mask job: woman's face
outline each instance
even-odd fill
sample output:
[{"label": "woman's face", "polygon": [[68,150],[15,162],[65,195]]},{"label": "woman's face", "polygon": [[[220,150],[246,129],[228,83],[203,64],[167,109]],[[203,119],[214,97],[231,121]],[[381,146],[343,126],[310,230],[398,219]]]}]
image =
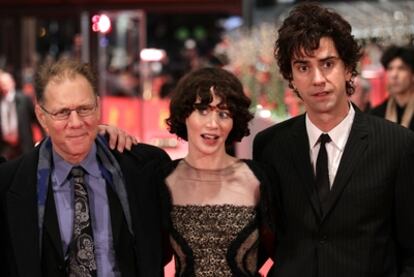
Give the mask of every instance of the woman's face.
[{"label": "woman's face", "polygon": [[195,109],[186,119],[186,125],[188,137],[189,152],[199,157],[209,155],[220,155],[225,154],[225,142],[233,126],[233,121],[232,116],[226,106],[221,104],[221,99],[219,98],[213,93],[213,100],[210,104],[205,106],[200,104],[200,99],[197,99],[195,103]]}]

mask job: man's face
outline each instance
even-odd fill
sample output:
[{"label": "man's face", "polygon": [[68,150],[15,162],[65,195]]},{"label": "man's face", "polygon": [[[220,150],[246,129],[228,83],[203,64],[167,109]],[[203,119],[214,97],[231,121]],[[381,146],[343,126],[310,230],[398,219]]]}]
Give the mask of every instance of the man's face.
[{"label": "man's face", "polygon": [[[58,82],[53,79],[46,85],[44,93],[44,103],[40,103],[36,105],[36,114],[42,126],[50,136],[53,144],[53,149],[65,160],[73,164],[77,164],[83,160],[88,154],[97,135],[97,129],[100,119],[100,114],[99,99],[95,96],[91,84],[82,75],[77,75],[73,78],[66,78]],[[68,119],[57,119],[52,114],[61,113],[71,109]],[[84,110],[89,109],[91,112],[86,116],[81,116],[73,109]]]},{"label": "man's face", "polygon": [[386,76],[388,92],[392,95],[403,94],[410,92],[414,85],[414,72],[410,68],[410,67],[405,64],[402,59],[398,58],[394,58],[388,65],[386,69]]},{"label": "man's face", "polygon": [[291,62],[292,70],[292,84],[298,92],[302,99],[306,108],[307,112],[311,119],[320,118],[326,115],[331,116],[343,116],[349,110],[348,99],[346,92],[346,81],[350,80],[352,75],[349,70],[345,68],[345,66],[336,49],[333,40],[325,37],[321,38],[319,48],[314,51],[310,57],[303,52],[301,57],[293,57]]},{"label": "man's face", "polygon": [[3,95],[7,95],[8,92],[13,90],[15,86],[14,80],[13,79],[11,75],[7,73],[0,73],[0,93]]}]

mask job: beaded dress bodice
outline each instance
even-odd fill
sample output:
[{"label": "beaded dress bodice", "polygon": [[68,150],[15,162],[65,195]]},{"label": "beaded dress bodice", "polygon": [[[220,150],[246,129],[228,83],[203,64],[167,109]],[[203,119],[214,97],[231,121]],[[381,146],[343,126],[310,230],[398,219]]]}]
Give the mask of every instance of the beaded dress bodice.
[{"label": "beaded dress bodice", "polygon": [[[259,183],[254,175],[245,163],[239,161],[226,168],[218,170],[202,170],[194,168],[183,160],[166,180],[167,187],[171,197],[171,205],[170,216],[171,220],[170,241],[175,255],[176,265],[176,276],[198,276],[202,277],[219,276],[257,276],[257,262],[259,234],[256,213],[256,207],[258,199]],[[250,191],[253,195],[245,195]]]}]

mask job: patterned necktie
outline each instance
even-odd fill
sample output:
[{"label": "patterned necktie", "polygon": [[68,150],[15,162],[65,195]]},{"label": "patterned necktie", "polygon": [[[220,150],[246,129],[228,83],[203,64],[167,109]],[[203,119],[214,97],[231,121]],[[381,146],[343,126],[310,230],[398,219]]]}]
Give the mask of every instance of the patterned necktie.
[{"label": "patterned necktie", "polygon": [[320,143],[320,148],[317,159],[316,164],[316,184],[323,214],[325,211],[326,213],[325,205],[329,195],[330,189],[329,175],[328,168],[328,159],[325,144],[330,142],[331,140],[328,134],[322,134],[319,139]]},{"label": "patterned necktie", "polygon": [[69,250],[69,277],[91,277],[96,276],[96,269],[95,253],[89,207],[88,195],[84,178],[84,170],[80,166],[72,168],[71,173],[72,180],[74,187],[74,211],[73,232],[72,239]]}]

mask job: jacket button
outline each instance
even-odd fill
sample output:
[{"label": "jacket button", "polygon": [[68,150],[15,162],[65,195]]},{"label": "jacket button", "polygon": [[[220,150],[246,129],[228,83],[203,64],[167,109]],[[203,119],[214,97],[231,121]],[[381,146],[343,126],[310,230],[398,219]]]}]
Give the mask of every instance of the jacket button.
[{"label": "jacket button", "polygon": [[328,242],[327,241],[328,237],[325,235],[323,235],[320,240],[319,242],[320,244],[324,244]]}]

